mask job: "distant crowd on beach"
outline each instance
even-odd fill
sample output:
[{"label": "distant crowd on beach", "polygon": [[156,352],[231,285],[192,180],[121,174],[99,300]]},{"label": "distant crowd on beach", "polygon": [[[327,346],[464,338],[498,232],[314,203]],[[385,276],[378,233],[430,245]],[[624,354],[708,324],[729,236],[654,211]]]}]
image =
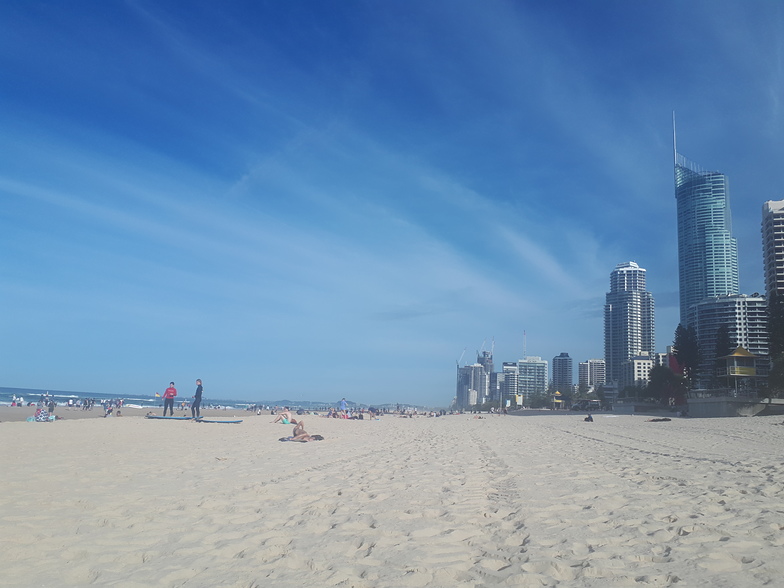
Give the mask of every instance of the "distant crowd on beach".
[{"label": "distant crowd on beach", "polygon": [[[322,407],[321,413],[314,411],[309,412],[301,408],[294,412],[287,405],[281,408],[277,406],[268,408],[270,415],[276,417],[270,422],[288,425],[295,425],[291,435],[280,438],[280,441],[289,441],[306,442],[323,440],[324,436],[307,433],[304,428],[303,416],[307,414],[323,418],[354,420],[377,420],[383,415],[394,414],[399,417],[406,418],[412,418],[416,416],[420,416],[416,410],[405,410],[398,406],[396,411],[378,409],[374,407],[350,407],[344,397],[336,406]],[[437,417],[445,415],[447,411],[430,411],[420,415],[427,417]],[[262,407],[255,407],[258,416],[262,414]]]},{"label": "distant crowd on beach", "polygon": [[96,405],[100,405],[105,411],[108,405],[117,408],[121,408],[124,403],[124,399],[120,399],[108,400],[101,402],[93,398],[76,399],[72,398],[62,405],[56,402],[53,396],[48,394],[42,394],[37,401],[31,401],[25,402],[24,397],[13,395],[11,405],[13,407],[28,407],[47,408],[50,413],[53,413],[56,407],[62,406],[68,410],[92,410]]},{"label": "distant crowd on beach", "polygon": [[306,410],[302,408],[293,409],[287,406],[274,406],[256,405],[247,409],[255,411],[258,416],[264,413],[277,417],[271,422],[276,423],[280,422],[284,424],[297,424],[297,417],[308,415],[316,416],[322,418],[328,418],[352,420],[379,419],[383,414],[405,418],[424,417],[440,417],[450,413],[445,410],[420,412],[415,409],[406,409],[399,405],[394,409],[387,407],[382,408],[349,406],[344,397],[336,406],[323,406],[313,410]]},{"label": "distant crowd on beach", "polygon": [[360,407],[341,409],[329,406],[321,406],[314,408],[306,409],[299,407],[293,410],[290,406],[268,405],[257,404],[249,406],[246,410],[260,415],[264,414],[275,415],[279,414],[284,411],[293,411],[300,416],[308,414],[333,418],[354,418],[359,419],[370,418],[384,414],[390,414],[395,412],[387,408]]}]

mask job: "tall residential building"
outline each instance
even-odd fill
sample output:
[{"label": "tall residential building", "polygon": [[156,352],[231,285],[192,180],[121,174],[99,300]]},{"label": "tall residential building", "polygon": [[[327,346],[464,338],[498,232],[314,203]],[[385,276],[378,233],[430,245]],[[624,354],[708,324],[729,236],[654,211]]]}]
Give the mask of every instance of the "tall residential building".
[{"label": "tall residential building", "polygon": [[734,295],[709,298],[691,307],[689,315],[690,324],[695,327],[701,360],[697,372],[697,388],[709,388],[722,384],[715,381],[717,356],[727,351],[717,351],[716,347],[719,330],[723,325],[727,327],[732,351],[740,346],[757,356],[757,374],[765,377],[769,370],[769,364],[767,299],[763,296]]},{"label": "tall residential building", "polygon": [[481,364],[477,363],[469,366],[458,367],[456,394],[456,407],[459,409],[467,409],[479,403],[483,403],[488,394],[489,382],[489,376]]},{"label": "tall residential building", "polygon": [[705,171],[678,153],[675,148],[675,193],[677,207],[680,309],[680,323],[687,327],[689,308],[706,298],[739,293],[737,241],[732,237],[728,179],[723,173]]},{"label": "tall residential building", "polygon": [[553,386],[556,391],[560,391],[563,395],[570,397],[573,392],[573,361],[567,352],[563,352],[552,359]]},{"label": "tall residential building", "polygon": [[646,269],[640,268],[636,262],[625,262],[617,265],[610,275],[610,292],[606,294],[606,303],[604,307],[604,334],[606,373],[607,380],[618,382],[621,378],[622,365],[633,357],[647,353],[653,355],[655,342],[654,311],[654,301],[651,293],[646,290]]},{"label": "tall residential building", "polygon": [[543,394],[547,391],[548,385],[548,362],[540,357],[528,356],[518,361],[518,392],[523,398],[524,405],[528,405],[532,395],[537,394]]},{"label": "tall residential building", "polygon": [[585,362],[580,362],[578,366],[578,382],[581,387],[591,390],[605,383],[605,360],[601,359],[590,359]]},{"label": "tall residential building", "polygon": [[477,363],[483,366],[487,374],[494,372],[493,353],[490,351],[482,351],[477,353]]},{"label": "tall residential building", "polygon": [[773,293],[784,294],[784,200],[779,201],[768,201],[763,204],[762,213],[762,235],[765,289],[766,295],[769,300]]},{"label": "tall residential building", "polygon": [[492,372],[488,374],[488,381],[489,381],[487,401],[497,404],[500,399],[504,376],[502,372]]},{"label": "tall residential building", "polygon": [[494,372],[493,351],[478,351],[476,363],[482,365],[487,376],[487,388],[483,397],[479,396],[478,401],[480,403],[497,401],[499,392],[498,385],[498,375]]},{"label": "tall residential building", "polygon": [[501,395],[504,400],[509,400],[518,394],[518,364],[515,362],[503,362],[502,367],[503,380],[501,386]]}]

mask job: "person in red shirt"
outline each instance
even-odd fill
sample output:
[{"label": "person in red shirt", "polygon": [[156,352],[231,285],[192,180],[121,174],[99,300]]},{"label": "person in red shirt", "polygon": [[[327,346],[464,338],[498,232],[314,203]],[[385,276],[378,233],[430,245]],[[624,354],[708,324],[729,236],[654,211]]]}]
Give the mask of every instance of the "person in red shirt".
[{"label": "person in red shirt", "polygon": [[173,416],[174,399],[177,395],[177,391],[174,386],[174,382],[170,382],[170,386],[166,389],[163,395],[164,401],[164,407],[163,416],[166,416],[167,408],[168,408],[170,412],[170,416]]}]

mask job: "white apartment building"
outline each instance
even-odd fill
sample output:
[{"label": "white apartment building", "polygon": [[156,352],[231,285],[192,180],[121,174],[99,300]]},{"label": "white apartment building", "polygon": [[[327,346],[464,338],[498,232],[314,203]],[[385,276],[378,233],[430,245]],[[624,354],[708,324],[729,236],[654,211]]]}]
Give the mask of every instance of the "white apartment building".
[{"label": "white apartment building", "polygon": [[769,299],[773,291],[780,294],[784,293],[784,200],[779,201],[768,201],[763,204],[761,229],[762,235],[764,274],[766,295]]},{"label": "white apartment building", "polygon": [[707,298],[689,308],[689,324],[694,325],[700,350],[701,360],[697,375],[697,388],[710,388],[716,386],[715,379],[717,352],[716,346],[718,330],[725,324],[728,328],[732,350],[739,346],[758,356],[757,367],[758,375],[765,377],[769,370],[769,355],[767,325],[768,321],[767,310],[767,298],[759,295],[729,295]]},{"label": "white apartment building", "polygon": [[580,362],[578,366],[578,382],[580,386],[584,386],[589,390],[593,390],[600,385],[603,385],[606,381],[606,365],[604,359],[590,359],[585,362]]},{"label": "white apartment building", "polygon": [[523,398],[524,405],[527,405],[532,395],[546,392],[548,387],[548,362],[540,357],[532,356],[527,356],[517,362],[518,370],[518,392]]}]

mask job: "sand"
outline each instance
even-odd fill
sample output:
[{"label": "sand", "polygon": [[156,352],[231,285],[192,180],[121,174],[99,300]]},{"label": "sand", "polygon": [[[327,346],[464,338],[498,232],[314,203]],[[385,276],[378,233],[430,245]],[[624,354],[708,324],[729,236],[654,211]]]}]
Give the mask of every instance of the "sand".
[{"label": "sand", "polygon": [[271,417],[235,413],[246,420],[238,425],[148,420],[140,417],[71,419],[50,423],[0,422],[2,482],[0,492],[0,586],[325,586],[370,587],[445,586],[759,586],[780,584],[784,571],[784,428],[781,417],[676,420],[654,424],[639,416],[599,417],[586,424],[579,415],[473,418],[469,415],[408,419],[386,416],[377,421],[344,421],[305,417],[308,432],[324,434],[326,441],[303,444],[277,441],[292,427],[270,423]]}]

